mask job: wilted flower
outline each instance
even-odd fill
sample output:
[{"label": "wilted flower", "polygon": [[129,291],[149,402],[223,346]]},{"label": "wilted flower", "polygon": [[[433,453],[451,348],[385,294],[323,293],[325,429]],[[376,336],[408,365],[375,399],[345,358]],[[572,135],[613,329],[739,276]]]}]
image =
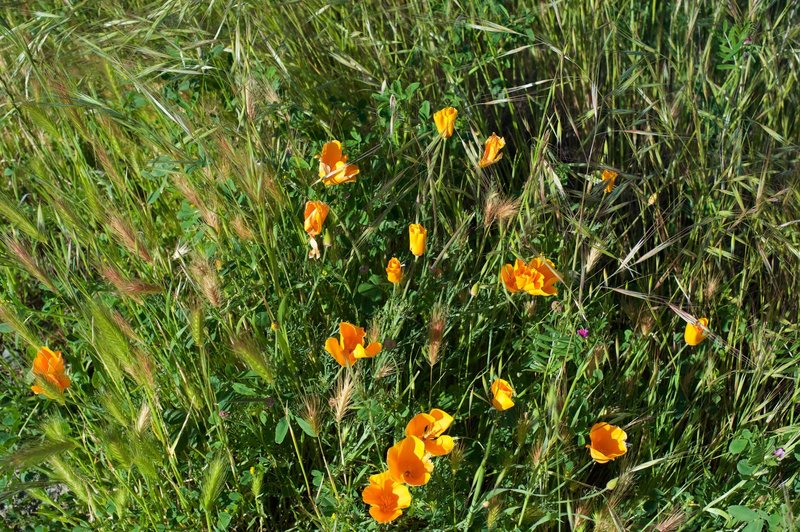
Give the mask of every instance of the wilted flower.
[{"label": "wilted flower", "polygon": [[601,173],[601,178],[605,185],[604,192],[609,193],[613,190],[616,180],[618,176],[618,173],[612,170],[606,169]]},{"label": "wilted flower", "polygon": [[418,257],[425,253],[426,245],[427,230],[421,224],[409,224],[409,245],[411,253]]},{"label": "wilted flower", "polygon": [[479,166],[483,168],[487,167],[499,161],[503,155],[499,152],[505,145],[504,138],[497,136],[494,132],[486,141],[484,153],[479,162]]},{"label": "wilted flower", "polygon": [[396,284],[400,283],[402,279],[402,266],[400,262],[397,258],[393,257],[391,258],[386,268],[387,278],[391,283]]},{"label": "wilted flower", "polygon": [[51,399],[57,399],[71,383],[70,379],[65,372],[64,360],[60,351],[52,351],[48,347],[42,346],[34,359],[32,371],[36,379],[36,384],[32,385],[31,389],[36,394],[42,394]]},{"label": "wilted flower", "polygon": [[304,229],[307,234],[312,237],[321,234],[323,224],[328,214],[329,210],[328,205],[320,201],[308,201],[305,206],[304,221]]},{"label": "wilted flower", "polygon": [[363,358],[371,358],[376,356],[380,352],[382,347],[378,341],[365,346],[363,341],[366,334],[364,329],[347,322],[340,322],[340,339],[328,338],[325,344],[326,351],[342,366],[351,366],[355,363],[356,359]]},{"label": "wilted flower", "polygon": [[493,398],[492,405],[499,411],[504,411],[514,406],[514,401],[511,399],[515,392],[507,381],[498,378],[491,384],[491,391],[494,397]]},{"label": "wilted flower", "polygon": [[369,480],[370,484],[362,491],[362,500],[370,506],[369,514],[379,523],[388,523],[402,515],[402,509],[410,507],[411,497],[408,489],[404,484],[393,479],[388,471],[376,475],[372,475]]},{"label": "wilted flower", "polygon": [[440,456],[448,454],[453,448],[454,444],[453,437],[441,434],[447,430],[453,421],[452,416],[439,409],[433,409],[428,413],[420,413],[413,417],[406,427],[406,436],[414,436],[422,440],[424,444],[425,451],[434,456]]},{"label": "wilted flower", "polygon": [[501,271],[501,278],[508,291],[514,293],[520,291],[525,291],[532,295],[541,295],[548,296],[557,294],[557,289],[553,286],[559,279],[555,272],[553,263],[547,259],[537,258],[526,264],[521,259],[517,259],[514,266],[510,264],[504,265]]},{"label": "wilted flower", "polygon": [[627,434],[619,427],[604,422],[600,422],[593,425],[590,431],[590,435],[591,444],[586,446],[590,451],[591,457],[598,463],[606,463],[623,455],[627,452],[627,447],[625,442],[627,438]]},{"label": "wilted flower", "polygon": [[687,344],[691,346],[695,346],[701,343],[707,337],[707,326],[709,322],[708,318],[702,317],[694,323],[688,322],[685,329],[684,339]]},{"label": "wilted flower", "polygon": [[452,107],[447,107],[442,109],[434,114],[434,121],[438,131],[441,136],[446,139],[450,138],[453,135],[455,123],[458,113],[456,109]]},{"label": "wilted flower", "polygon": [[355,182],[359,169],[356,165],[351,164],[347,164],[348,157],[343,155],[341,142],[335,140],[325,144],[319,157],[320,162],[319,167],[319,176],[326,186],[336,185],[351,182]]},{"label": "wilted flower", "polygon": [[424,485],[430,480],[433,464],[426,455],[425,446],[422,440],[414,436],[408,436],[390,448],[387,453],[387,461],[391,477],[397,481],[414,486]]},{"label": "wilted flower", "polygon": [[306,203],[304,217],[304,229],[310,237],[309,241],[311,248],[308,257],[319,259],[320,255],[319,248],[315,238],[318,235],[322,232],[322,227],[329,211],[328,205],[320,201],[310,201]]}]

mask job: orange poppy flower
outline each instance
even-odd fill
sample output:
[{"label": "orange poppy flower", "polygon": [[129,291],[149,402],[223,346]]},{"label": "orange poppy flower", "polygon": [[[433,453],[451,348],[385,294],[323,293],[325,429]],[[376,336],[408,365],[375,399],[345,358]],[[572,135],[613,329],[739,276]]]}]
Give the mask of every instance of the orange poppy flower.
[{"label": "orange poppy flower", "polygon": [[434,456],[440,456],[445,455],[451,452],[454,446],[453,438],[447,435],[442,435],[443,432],[447,430],[453,421],[452,416],[439,409],[433,409],[428,413],[420,413],[413,417],[406,427],[406,436],[414,436],[422,440],[424,444],[426,452]]},{"label": "orange poppy flower", "polygon": [[510,264],[504,265],[501,271],[501,278],[507,290],[513,293],[520,291],[524,291],[534,296],[539,295],[549,296],[557,294],[557,289],[553,286],[559,279],[555,272],[552,261],[540,258],[535,258],[526,265],[523,260],[517,259],[514,266]]},{"label": "orange poppy flower", "polygon": [[628,451],[625,442],[627,438],[627,434],[619,427],[604,422],[600,422],[593,425],[590,431],[590,435],[591,444],[585,446],[590,450],[590,454],[596,463],[606,463],[623,455]]},{"label": "orange poppy flower", "polygon": [[57,399],[71,383],[70,379],[65,372],[64,360],[60,351],[52,351],[48,347],[42,346],[34,359],[32,372],[36,378],[37,384],[32,385],[31,389],[36,394],[42,394],[51,399]]},{"label": "orange poppy flower", "polygon": [[424,254],[426,247],[427,230],[421,224],[409,224],[409,246],[412,254],[418,257]]},{"label": "orange poppy flower", "polygon": [[514,402],[512,399],[514,392],[510,385],[507,381],[498,378],[491,384],[491,391],[494,397],[493,398],[492,405],[499,411],[504,411],[514,406]]},{"label": "orange poppy flower", "polygon": [[340,322],[340,339],[328,338],[325,344],[325,350],[342,366],[351,366],[355,363],[356,359],[363,358],[370,358],[374,357],[381,351],[382,347],[381,343],[375,342],[365,346],[364,341],[366,334],[364,329],[347,322]]},{"label": "orange poppy flower", "polygon": [[320,201],[308,201],[305,206],[304,221],[304,229],[309,236],[313,237],[321,234],[323,225],[329,211],[328,205]]},{"label": "orange poppy flower", "polygon": [[319,176],[325,185],[330,186],[356,181],[356,176],[359,172],[359,168],[355,165],[351,164],[347,164],[348,157],[343,155],[341,142],[335,140],[325,144],[319,157],[320,162],[319,167]]},{"label": "orange poppy flower", "polygon": [[707,336],[707,326],[709,322],[708,318],[703,317],[698,319],[696,323],[687,323],[684,336],[686,343],[690,346],[695,346],[704,341]]},{"label": "orange poppy flower", "polygon": [[397,481],[414,486],[420,486],[426,484],[430,479],[433,465],[425,451],[425,445],[421,439],[414,436],[408,436],[390,448],[387,453],[387,461],[391,477]]},{"label": "orange poppy flower", "polygon": [[438,131],[441,136],[446,139],[450,138],[453,135],[455,123],[458,113],[456,109],[452,107],[447,107],[437,111],[434,115],[434,121]]},{"label": "orange poppy flower", "polygon": [[615,185],[616,180],[618,176],[618,173],[612,170],[604,169],[601,176],[602,179],[605,184],[604,193],[611,193]]},{"label": "orange poppy flower", "polygon": [[389,262],[386,269],[387,277],[389,281],[394,284],[400,283],[402,279],[402,266],[400,262],[397,258],[393,257]]},{"label": "orange poppy flower", "polygon": [[505,141],[503,137],[498,137],[494,132],[486,141],[484,153],[479,162],[479,166],[483,168],[487,167],[499,161],[504,156],[499,152],[505,145]]},{"label": "orange poppy flower", "polygon": [[370,506],[369,514],[379,523],[388,523],[403,514],[402,509],[410,507],[411,496],[407,487],[403,484],[393,479],[388,471],[376,475],[372,475],[369,480],[370,484],[362,491],[362,500]]}]

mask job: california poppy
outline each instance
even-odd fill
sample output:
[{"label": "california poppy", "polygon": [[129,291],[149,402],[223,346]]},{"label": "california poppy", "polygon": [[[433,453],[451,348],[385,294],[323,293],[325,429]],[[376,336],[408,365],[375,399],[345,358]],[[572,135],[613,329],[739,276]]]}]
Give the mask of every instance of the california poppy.
[{"label": "california poppy", "polygon": [[619,427],[603,422],[593,424],[589,435],[592,444],[586,446],[590,451],[591,457],[598,463],[606,463],[623,455],[627,452],[626,442],[627,434]]},{"label": "california poppy", "polygon": [[404,484],[393,479],[388,471],[376,475],[372,475],[369,479],[370,484],[362,491],[362,500],[370,506],[369,514],[379,523],[388,523],[402,515],[402,509],[410,507],[411,497],[408,489]]},{"label": "california poppy", "polygon": [[48,347],[42,346],[34,359],[32,371],[37,380],[37,384],[32,385],[31,389],[36,394],[42,394],[51,399],[57,399],[71,383],[70,379],[65,372],[64,360],[60,351],[52,351]]},{"label": "california poppy", "polygon": [[397,258],[393,257],[389,262],[386,268],[387,277],[389,281],[394,284],[400,283],[402,279],[402,266],[400,262]]},{"label": "california poppy", "polygon": [[491,391],[494,397],[493,398],[492,405],[499,411],[504,411],[514,406],[514,402],[512,399],[514,392],[510,385],[507,381],[498,378],[491,384]]},{"label": "california poppy", "polygon": [[686,343],[690,346],[695,346],[701,343],[707,336],[707,326],[709,322],[708,318],[703,317],[698,319],[696,323],[687,322],[684,337]]},{"label": "california poppy", "polygon": [[535,258],[527,264],[518,258],[513,266],[509,264],[504,265],[501,271],[501,278],[507,290],[513,293],[520,291],[524,291],[534,296],[538,295],[549,296],[557,294],[557,289],[553,286],[559,279],[555,272],[552,261],[541,258]]},{"label": "california poppy", "polygon": [[309,236],[313,237],[321,234],[323,224],[328,214],[329,210],[328,205],[320,201],[308,201],[305,206],[304,221],[304,229]]},{"label": "california poppy", "polygon": [[453,135],[455,123],[458,113],[456,109],[452,107],[447,107],[437,111],[434,115],[434,121],[438,131],[441,136],[446,139],[450,138]]},{"label": "california poppy", "polygon": [[311,248],[309,254],[309,258],[320,258],[319,246],[314,238],[322,232],[322,227],[329,211],[328,205],[320,201],[310,201],[306,203],[304,215],[304,229],[310,237],[309,241]]},{"label": "california poppy", "polygon": [[348,157],[343,155],[341,142],[335,140],[325,144],[319,157],[319,176],[326,186],[336,185],[356,181],[355,177],[359,172],[359,168],[355,165],[351,164],[347,164]]},{"label": "california poppy", "polygon": [[374,357],[381,351],[382,347],[381,343],[377,342],[371,343],[365,346],[363,341],[366,334],[364,329],[347,322],[340,322],[340,339],[328,338],[325,344],[326,351],[342,366],[351,366],[355,363],[356,359],[363,358],[370,358]]},{"label": "california poppy", "polygon": [[413,436],[408,436],[390,448],[387,453],[387,461],[391,477],[397,481],[414,486],[420,486],[426,484],[430,479],[433,465],[426,453],[424,443],[420,438]]},{"label": "california poppy", "polygon": [[426,247],[427,230],[421,224],[409,224],[409,246],[412,254],[418,257],[424,254]]},{"label": "california poppy", "polygon": [[483,168],[487,167],[499,161],[504,156],[499,152],[505,145],[505,141],[503,137],[498,137],[494,132],[486,141],[484,153],[479,162],[479,166]]},{"label": "california poppy", "polygon": [[618,176],[618,173],[612,170],[604,169],[601,175],[602,180],[605,184],[604,193],[611,193],[615,185],[616,180]]},{"label": "california poppy", "polygon": [[407,424],[406,431],[406,436],[414,436],[422,440],[424,444],[426,452],[434,456],[441,456],[450,453],[454,446],[453,437],[441,434],[447,430],[453,421],[453,417],[442,410],[433,408],[429,413],[422,413],[418,414]]}]

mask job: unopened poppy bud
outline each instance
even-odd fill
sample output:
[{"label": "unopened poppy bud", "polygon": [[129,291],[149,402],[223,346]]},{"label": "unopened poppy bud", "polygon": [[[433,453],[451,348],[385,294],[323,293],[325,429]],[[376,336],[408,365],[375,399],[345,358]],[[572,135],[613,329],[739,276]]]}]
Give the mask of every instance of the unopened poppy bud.
[{"label": "unopened poppy bud", "polygon": [[324,233],[323,239],[323,243],[324,247],[331,247],[333,244],[333,239],[331,234],[329,230],[326,229]]},{"label": "unopened poppy bud", "polygon": [[472,297],[476,297],[479,293],[480,287],[479,283],[475,283],[470,289],[470,294]]}]

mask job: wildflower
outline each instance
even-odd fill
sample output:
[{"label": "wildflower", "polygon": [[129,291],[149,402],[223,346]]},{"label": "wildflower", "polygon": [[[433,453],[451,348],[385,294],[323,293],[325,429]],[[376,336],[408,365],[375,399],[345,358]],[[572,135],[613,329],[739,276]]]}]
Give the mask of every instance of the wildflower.
[{"label": "wildflower", "polygon": [[606,463],[623,455],[627,452],[626,442],[627,434],[619,427],[603,422],[593,424],[589,435],[592,444],[586,446],[590,451],[591,457],[598,463]]},{"label": "wildflower", "polygon": [[411,496],[407,487],[403,484],[393,479],[388,471],[376,475],[372,475],[369,480],[370,484],[362,491],[362,498],[365,503],[370,505],[370,514],[378,523],[388,523],[402,515],[402,509],[410,507]]},{"label": "wildflower", "polygon": [[308,201],[305,206],[304,221],[304,229],[309,236],[313,237],[321,234],[323,224],[328,214],[329,210],[328,205],[320,201]]},{"label": "wildflower", "polygon": [[427,230],[421,224],[409,224],[409,236],[410,242],[409,244],[411,253],[418,257],[425,253],[426,245]]},{"label": "wildflower", "polygon": [[505,145],[505,141],[503,137],[498,137],[494,132],[486,141],[484,153],[479,162],[479,166],[483,168],[487,167],[499,161],[503,156],[500,151]]},{"label": "wildflower", "polygon": [[540,295],[549,296],[557,294],[557,289],[553,286],[559,279],[555,272],[552,261],[541,258],[536,258],[526,264],[521,259],[517,259],[514,266],[507,264],[502,267],[501,278],[507,290],[513,293],[523,290],[532,295]]},{"label": "wildflower", "polygon": [[616,180],[618,176],[618,173],[612,170],[606,169],[601,173],[601,179],[605,184],[604,193],[611,193],[615,185]]},{"label": "wildflower", "polygon": [[433,408],[429,413],[420,413],[413,417],[406,427],[406,436],[415,436],[423,441],[426,452],[434,456],[442,456],[448,454],[453,449],[454,443],[453,437],[441,434],[447,430],[453,421],[453,417],[442,410]]},{"label": "wildflower", "polygon": [[359,168],[355,165],[351,164],[347,164],[348,157],[342,154],[342,146],[339,141],[335,140],[325,144],[319,156],[319,176],[326,186],[336,185],[351,182],[355,182],[355,177],[359,172]]},{"label": "wildflower", "polygon": [[70,378],[65,374],[64,360],[60,351],[52,351],[48,347],[42,346],[34,359],[32,372],[36,378],[37,384],[32,385],[31,389],[36,394],[42,394],[51,399],[57,399],[71,383]]},{"label": "wildflower", "polygon": [[430,479],[433,465],[425,451],[425,444],[421,439],[415,436],[408,436],[390,448],[387,453],[387,460],[390,476],[398,482],[402,482],[412,486],[418,486],[425,485]]},{"label": "wildflower", "polygon": [[320,201],[310,201],[306,203],[304,217],[304,229],[310,238],[309,242],[311,247],[308,257],[319,259],[320,257],[319,247],[315,239],[322,231],[322,227],[329,211],[328,205]]},{"label": "wildflower", "polygon": [[777,448],[773,453],[773,454],[779,461],[784,459],[785,455],[785,450],[781,447],[782,448]]},{"label": "wildflower", "polygon": [[434,121],[438,131],[441,136],[446,139],[450,138],[453,135],[455,123],[458,113],[456,109],[452,107],[447,107],[442,109],[434,114]]},{"label": "wildflower", "polygon": [[707,326],[709,322],[708,318],[702,317],[694,323],[688,322],[685,329],[684,338],[686,343],[691,346],[695,346],[701,343],[707,337]]},{"label": "wildflower", "polygon": [[589,330],[585,328],[581,328],[577,330],[577,334],[580,335],[583,339],[588,338],[589,332]]},{"label": "wildflower", "polygon": [[493,398],[492,405],[499,411],[504,411],[514,406],[514,403],[512,399],[514,392],[510,385],[507,381],[498,378],[491,384],[491,391],[494,397]]},{"label": "wildflower", "polygon": [[402,279],[402,266],[400,262],[397,258],[393,257],[388,264],[386,268],[387,277],[389,281],[394,284],[400,283]]},{"label": "wildflower", "polygon": [[364,339],[366,333],[364,329],[347,322],[340,322],[340,337],[338,341],[336,338],[328,338],[325,345],[325,350],[342,366],[351,366],[355,363],[356,359],[363,358],[371,358],[375,356],[380,352],[382,347],[379,342],[374,342],[364,346]]}]

